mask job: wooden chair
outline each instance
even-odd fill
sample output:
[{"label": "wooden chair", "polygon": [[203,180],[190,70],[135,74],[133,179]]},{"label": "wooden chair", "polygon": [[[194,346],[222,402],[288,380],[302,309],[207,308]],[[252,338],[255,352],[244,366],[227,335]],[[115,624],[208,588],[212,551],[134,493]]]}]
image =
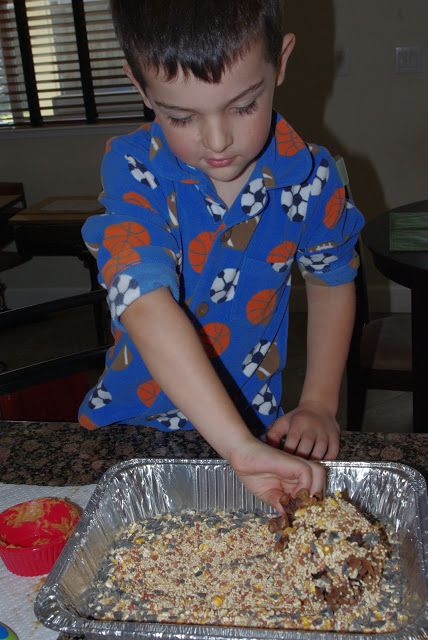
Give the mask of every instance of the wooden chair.
[{"label": "wooden chair", "polygon": [[[7,369],[0,373],[0,416],[4,419],[22,420],[27,419],[45,421],[77,421],[77,408],[91,384],[87,374],[92,370],[101,371],[104,365],[105,354],[110,345],[106,343],[87,350],[49,359],[13,369]],[[35,323],[48,320],[53,314],[88,305],[98,305],[104,301],[106,293],[103,289],[79,295],[7,311],[0,314],[0,333],[24,323],[30,333]]]},{"label": "wooden chair", "polygon": [[[355,281],[356,293],[356,315],[346,370],[347,378],[347,429],[358,430],[362,428],[368,389],[407,391],[412,391],[412,370],[411,315],[406,313],[390,314],[380,317],[375,317],[370,313],[367,289],[364,247],[359,239],[356,248],[361,261]],[[344,159],[340,156],[335,159],[337,168],[349,198],[353,200],[349,179]]]},{"label": "wooden chair", "polygon": [[[5,251],[4,249],[13,239],[13,229],[9,222],[11,217],[26,207],[26,198],[23,183],[17,182],[0,182],[0,273],[18,266],[28,259],[20,255],[15,251]],[[8,308],[5,297],[5,285],[0,279],[0,312],[7,310]]]},{"label": "wooden chair", "polygon": [[3,247],[13,239],[13,231],[8,221],[14,215],[26,207],[26,198],[23,183],[17,182],[0,182],[0,248]]}]

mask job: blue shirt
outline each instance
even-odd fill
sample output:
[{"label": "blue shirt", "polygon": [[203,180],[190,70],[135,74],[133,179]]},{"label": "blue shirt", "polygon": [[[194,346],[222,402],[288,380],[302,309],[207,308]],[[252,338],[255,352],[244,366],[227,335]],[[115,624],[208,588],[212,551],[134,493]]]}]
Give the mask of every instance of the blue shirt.
[{"label": "blue shirt", "polygon": [[285,365],[292,263],[296,260],[305,279],[332,287],[353,280],[358,264],[353,249],[364,218],[345,195],[334,161],[325,148],[305,144],[284,119],[274,113],[272,134],[247,183],[229,210],[219,198],[211,181],[202,171],[181,162],[170,150],[161,129],[156,123],[145,125],[134,133],[113,139],[106,152],[102,165],[103,192],[100,197],[107,213],[89,218],[83,228],[84,241],[98,262],[100,284],[107,289],[114,342],[106,357],[106,367],[98,383],[86,396],[80,408],[79,420],[84,427],[93,428],[117,422],[136,422],[165,431],[193,428],[187,419],[170,401],[150,374],[120,320],[122,312],[140,296],[159,287],[168,287],[179,305],[186,309],[217,372],[248,426],[267,427],[281,414],[282,371]]}]

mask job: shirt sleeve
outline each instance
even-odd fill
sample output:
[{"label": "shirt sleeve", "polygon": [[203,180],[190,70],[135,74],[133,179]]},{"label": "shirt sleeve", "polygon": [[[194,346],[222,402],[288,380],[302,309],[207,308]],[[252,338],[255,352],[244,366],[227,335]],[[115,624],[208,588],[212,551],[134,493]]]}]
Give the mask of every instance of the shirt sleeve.
[{"label": "shirt sleeve", "polygon": [[100,196],[100,201],[105,207],[105,213],[89,218],[81,229],[84,242],[97,261],[99,273],[99,282],[108,292],[107,300],[110,308],[113,324],[121,328],[120,316],[131,303],[144,294],[160,287],[168,287],[176,300],[179,296],[179,281],[178,266],[180,262],[179,244],[168,216],[168,200],[174,201],[175,193],[167,194],[156,177],[136,155],[139,149],[118,137],[104,156],[101,169],[103,191]]},{"label": "shirt sleeve", "polygon": [[314,283],[332,286],[344,284],[353,280],[357,272],[359,261],[355,248],[359,233],[364,224],[364,217],[347,197],[333,158],[325,149],[320,149],[315,157],[316,164],[310,190],[307,214],[296,256],[299,267],[304,278]]}]

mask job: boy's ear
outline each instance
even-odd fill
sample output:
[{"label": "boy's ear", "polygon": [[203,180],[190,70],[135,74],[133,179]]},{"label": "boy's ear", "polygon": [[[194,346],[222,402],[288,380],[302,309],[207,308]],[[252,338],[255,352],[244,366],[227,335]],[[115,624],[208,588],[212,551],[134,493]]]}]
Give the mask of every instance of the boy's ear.
[{"label": "boy's ear", "polygon": [[128,78],[135,87],[142,97],[145,105],[150,109],[153,109],[147,95],[141,86],[139,82],[135,77],[129,65],[125,64],[123,68],[124,72]]},{"label": "boy's ear", "polygon": [[294,34],[289,33],[284,36],[282,46],[279,65],[277,75],[276,86],[280,86],[284,80],[285,72],[288,60],[294,48],[296,42],[296,38]]}]

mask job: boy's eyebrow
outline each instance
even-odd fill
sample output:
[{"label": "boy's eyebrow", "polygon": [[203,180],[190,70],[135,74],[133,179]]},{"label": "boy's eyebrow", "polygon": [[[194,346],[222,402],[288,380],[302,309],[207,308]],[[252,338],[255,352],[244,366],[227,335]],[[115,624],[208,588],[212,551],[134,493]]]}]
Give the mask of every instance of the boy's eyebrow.
[{"label": "boy's eyebrow", "polygon": [[[262,86],[264,82],[264,78],[262,80],[252,85],[236,96],[229,101],[226,106],[227,106],[235,102],[244,97],[248,94],[254,92]],[[195,110],[190,108],[171,105],[159,101],[155,101],[157,105],[161,107],[169,110],[180,111],[188,111],[190,112]]]}]

